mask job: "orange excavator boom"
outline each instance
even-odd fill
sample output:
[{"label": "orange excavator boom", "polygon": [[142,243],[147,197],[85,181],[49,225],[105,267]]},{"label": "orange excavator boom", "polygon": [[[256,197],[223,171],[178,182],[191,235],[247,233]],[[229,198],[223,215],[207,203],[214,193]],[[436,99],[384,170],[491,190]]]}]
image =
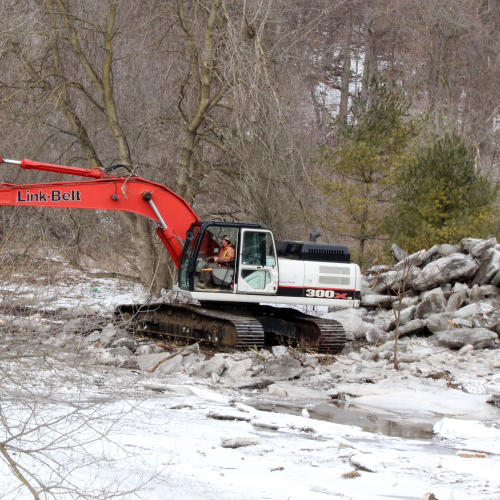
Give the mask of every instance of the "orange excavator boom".
[{"label": "orange excavator boom", "polygon": [[32,169],[93,178],[86,180],[24,184],[0,183],[0,206],[19,206],[23,205],[34,206],[78,208],[128,211],[147,217],[156,223],[158,235],[167,249],[175,264],[179,267],[186,231],[199,218],[186,201],[171,190],[160,184],[139,177],[134,174],[116,176],[106,169],[96,168],[89,169],[38,162],[24,159],[19,161],[0,158],[0,163],[17,165],[24,169]]}]

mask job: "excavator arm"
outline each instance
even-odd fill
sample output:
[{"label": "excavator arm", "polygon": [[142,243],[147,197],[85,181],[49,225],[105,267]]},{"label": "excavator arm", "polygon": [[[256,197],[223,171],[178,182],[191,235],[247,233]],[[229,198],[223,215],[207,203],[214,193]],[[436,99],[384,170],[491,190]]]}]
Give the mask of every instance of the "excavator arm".
[{"label": "excavator arm", "polygon": [[178,268],[186,232],[198,217],[185,200],[163,185],[138,177],[133,174],[121,177],[116,176],[106,170],[98,168],[89,169],[23,160],[19,161],[0,158],[0,163],[17,165],[24,169],[32,169],[86,177],[92,180],[80,180],[65,182],[55,182],[24,184],[0,183],[0,205],[9,206],[34,206],[118,210],[132,212],[152,219],[157,224],[157,233]]}]

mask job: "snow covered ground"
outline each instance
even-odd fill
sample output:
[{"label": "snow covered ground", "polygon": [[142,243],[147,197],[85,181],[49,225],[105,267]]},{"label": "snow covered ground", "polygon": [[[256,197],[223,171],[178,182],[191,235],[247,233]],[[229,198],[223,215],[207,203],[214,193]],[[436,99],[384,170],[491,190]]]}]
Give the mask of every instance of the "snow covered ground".
[{"label": "snow covered ground", "polygon": [[[25,287],[20,276],[2,286],[5,307],[10,292],[15,292],[15,302],[43,302],[46,310],[58,311],[58,316],[23,318],[2,316],[0,344],[0,443],[7,443],[12,458],[31,481],[38,479],[57,486],[39,498],[83,498],[105,498],[116,495],[126,498],[162,499],[271,499],[275,500],[330,499],[420,499],[430,492],[438,499],[500,499],[500,409],[485,401],[500,385],[500,369],[491,368],[500,357],[498,350],[480,350],[459,357],[450,350],[435,351],[421,339],[412,338],[403,345],[403,350],[428,353],[399,372],[391,370],[386,360],[363,360],[357,351],[340,357],[331,365],[320,365],[303,358],[300,379],[275,378],[273,386],[252,388],[229,376],[201,378],[191,366],[173,375],[123,368],[104,356],[106,350],[92,345],[66,327],[85,313],[97,313],[105,325],[115,304],[142,300],[139,286],[111,279],[93,278],[64,267],[59,273],[57,283]],[[32,493],[12,471],[4,454],[0,457],[0,499],[33,498]],[[222,447],[223,440],[232,438],[234,442],[258,443],[236,448]],[[230,368],[247,354],[223,355]],[[63,479],[70,482],[71,489],[59,489]],[[436,366],[449,374],[436,375]]]}]

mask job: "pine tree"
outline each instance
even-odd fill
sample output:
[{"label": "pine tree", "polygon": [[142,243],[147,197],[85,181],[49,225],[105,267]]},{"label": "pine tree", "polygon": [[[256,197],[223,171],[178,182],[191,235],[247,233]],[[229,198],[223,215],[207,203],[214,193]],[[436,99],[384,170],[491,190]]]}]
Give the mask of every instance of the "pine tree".
[{"label": "pine tree", "polygon": [[331,224],[333,230],[336,234],[353,238],[359,242],[359,252],[358,259],[363,265],[366,242],[383,238],[385,215],[393,195],[395,175],[412,153],[411,141],[419,134],[420,120],[413,120],[409,113],[409,103],[402,88],[395,82],[384,79],[378,80],[374,78],[369,85],[369,98],[363,101],[359,96],[354,101],[352,119],[348,122],[341,123],[339,129],[339,146],[335,148],[323,148],[322,152],[331,180],[322,181],[324,190],[337,210]]},{"label": "pine tree", "polygon": [[387,221],[388,230],[395,242],[409,244],[412,250],[443,243],[455,243],[464,237],[484,237],[496,232],[498,210],[495,204],[497,196],[497,187],[486,177],[477,170],[475,149],[464,141],[458,133],[449,133],[442,137],[437,137],[429,144],[419,148],[414,159],[402,169],[397,177],[398,184],[393,214]]}]

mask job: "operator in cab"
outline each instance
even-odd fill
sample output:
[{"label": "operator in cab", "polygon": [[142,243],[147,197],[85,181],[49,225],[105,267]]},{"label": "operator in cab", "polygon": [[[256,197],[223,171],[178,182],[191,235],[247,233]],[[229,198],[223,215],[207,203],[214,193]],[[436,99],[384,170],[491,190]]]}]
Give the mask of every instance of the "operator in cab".
[{"label": "operator in cab", "polygon": [[224,235],[221,240],[221,244],[222,246],[217,256],[212,256],[208,258],[209,261],[214,262],[220,267],[234,267],[234,262],[236,253],[234,247],[229,239],[228,235]]}]

